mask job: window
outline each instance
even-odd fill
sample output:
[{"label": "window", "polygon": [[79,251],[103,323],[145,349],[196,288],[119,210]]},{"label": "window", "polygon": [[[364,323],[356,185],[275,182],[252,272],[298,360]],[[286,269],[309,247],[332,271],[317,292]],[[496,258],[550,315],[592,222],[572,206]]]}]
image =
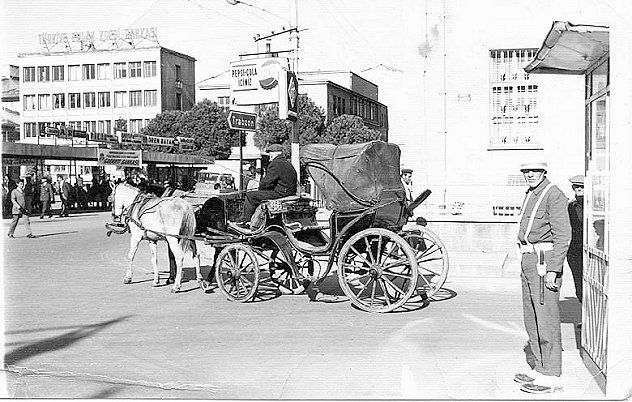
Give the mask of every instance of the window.
[{"label": "window", "polygon": [[182,110],[182,94],[178,93],[176,93],[175,96],[176,104],[175,106],[176,110]]},{"label": "window", "polygon": [[141,77],[142,75],[141,62],[130,62],[129,65],[129,76],[130,78]]},{"label": "window", "polygon": [[71,81],[76,81],[80,79],[80,66],[78,65],[69,65],[68,68],[68,80]]},{"label": "window", "polygon": [[117,79],[126,78],[127,71],[126,68],[126,64],[127,63],[124,62],[120,63],[114,63],[114,78]]},{"label": "window", "polygon": [[145,91],[144,92],[144,105],[147,106],[156,106],[157,102],[157,90],[147,90]]},{"label": "window", "polygon": [[38,106],[39,110],[49,110],[51,107],[51,98],[50,94],[42,94],[38,95]]},{"label": "window", "polygon": [[31,122],[27,122],[29,123],[24,123],[24,137],[37,137],[37,123]]},{"label": "window", "polygon": [[96,127],[97,122],[95,121],[84,121],[83,123],[83,127],[84,131],[89,132],[96,132],[97,125]]},{"label": "window", "polygon": [[176,82],[182,81],[181,80],[181,66],[177,65],[175,65],[175,72],[176,78],[175,76]]},{"label": "window", "polygon": [[81,106],[81,94],[79,93],[69,93],[68,96],[69,104],[69,108],[72,109],[80,108]]},{"label": "window", "polygon": [[41,82],[46,82],[50,81],[50,67],[48,66],[39,66],[38,69],[38,81]]},{"label": "window", "polygon": [[140,133],[140,132],[142,128],[142,119],[130,119],[130,127],[129,129],[131,133]]},{"label": "window", "polygon": [[157,72],[156,71],[156,61],[145,61],[144,64],[144,70],[143,72],[145,77],[151,77],[156,76]]},{"label": "window", "polygon": [[142,106],[143,99],[142,98],[142,91],[138,90],[139,91],[129,91],[129,106],[131,107]]},{"label": "window", "polygon": [[533,78],[524,72],[523,68],[535,55],[538,49],[500,49],[490,51],[490,116],[491,116],[489,149],[519,149],[539,148],[538,125],[539,118],[537,110],[538,86]]},{"label": "window", "polygon": [[53,94],[53,108],[56,109],[61,109],[65,108],[65,94],[61,93],[59,94]]},{"label": "window", "polygon": [[[35,74],[35,67],[24,67],[23,70],[23,82],[35,82],[36,79]],[[32,123],[27,123],[30,124]]]},{"label": "window", "polygon": [[92,80],[96,78],[95,64],[84,64],[83,67],[83,79],[86,80]]},{"label": "window", "polygon": [[90,92],[88,93],[84,93],[84,108],[89,108],[96,107],[96,97],[94,92]]},{"label": "window", "polygon": [[99,121],[98,122],[98,131],[96,131],[100,133],[111,134],[111,121],[109,120],[101,120]]},{"label": "window", "polygon": [[127,94],[126,91],[115,91],[114,94],[114,107],[124,107],[126,106],[125,99]]},{"label": "window", "polygon": [[74,130],[81,130],[81,122],[79,121],[69,121],[68,126],[68,127],[73,129]]},{"label": "window", "polygon": [[59,66],[53,66],[52,69],[53,77],[52,81],[64,81],[64,71],[65,67],[63,65]]},{"label": "window", "polygon": [[23,98],[24,103],[23,108],[25,111],[28,110],[34,110],[36,109],[35,104],[35,95],[24,95]]},{"label": "window", "polygon": [[110,92],[99,92],[98,95],[98,107],[102,108],[103,107],[110,107],[111,105],[110,96]]},{"label": "window", "polygon": [[97,79],[101,80],[110,79],[110,64],[108,63],[97,64]]}]

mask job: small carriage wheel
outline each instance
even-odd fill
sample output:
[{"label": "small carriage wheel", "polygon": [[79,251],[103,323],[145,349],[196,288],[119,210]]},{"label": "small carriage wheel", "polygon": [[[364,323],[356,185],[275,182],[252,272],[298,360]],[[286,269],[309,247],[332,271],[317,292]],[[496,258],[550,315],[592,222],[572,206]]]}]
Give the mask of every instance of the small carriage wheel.
[{"label": "small carriage wheel", "polygon": [[411,246],[416,254],[416,258],[419,271],[419,284],[417,289],[422,298],[432,298],[441,288],[444,284],[448,275],[449,265],[449,260],[447,251],[445,246],[437,235],[430,230],[422,226],[416,226],[410,231],[405,231],[400,234]]},{"label": "small carriage wheel", "polygon": [[344,292],[351,300],[353,304],[363,310],[373,312],[387,312],[397,309],[405,303],[416,289],[417,281],[417,264],[413,250],[405,240],[397,234],[388,230],[380,228],[369,228],[357,233],[345,242],[341,250],[338,261],[338,275],[340,285]]},{"label": "small carriage wheel", "polygon": [[[257,252],[262,258],[260,265],[260,269],[269,271],[270,280],[277,285],[282,293],[293,293],[299,288],[302,283],[304,278],[297,278],[292,269],[284,254],[274,242],[268,242],[266,249],[262,249]],[[296,255],[295,250],[292,254]]]},{"label": "small carriage wheel", "polygon": [[215,266],[217,283],[220,290],[229,300],[234,301],[245,302],[251,299],[256,293],[259,281],[259,265],[254,253],[250,247],[242,244],[237,243],[225,246],[219,254],[217,258]]}]

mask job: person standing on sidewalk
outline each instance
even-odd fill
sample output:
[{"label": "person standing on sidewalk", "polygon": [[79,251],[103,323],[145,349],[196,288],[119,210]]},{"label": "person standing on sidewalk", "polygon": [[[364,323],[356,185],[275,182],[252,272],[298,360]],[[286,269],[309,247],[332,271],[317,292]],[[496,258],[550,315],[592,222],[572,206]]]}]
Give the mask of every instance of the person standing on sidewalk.
[{"label": "person standing on sidewalk", "polygon": [[572,229],[572,236],[567,256],[567,261],[573,277],[577,299],[581,304],[583,293],[583,212],[584,190],[584,175],[577,175],[570,178],[569,180],[575,193],[575,200],[571,201],[568,206],[568,210],[570,222]]},{"label": "person standing on sidewalk", "polygon": [[24,225],[28,233],[27,238],[34,238],[30,225],[29,216],[29,211],[26,205],[26,201],[24,195],[25,181],[20,181],[15,189],[11,193],[10,197],[12,204],[12,212],[13,218],[7,234],[9,238],[14,238],[14,232],[21,217],[24,216]]},{"label": "person standing on sidewalk", "polygon": [[525,392],[534,393],[550,393],[564,390],[560,379],[562,368],[561,328],[559,306],[559,291],[561,284],[563,265],[571,238],[571,228],[567,209],[568,200],[559,188],[546,179],[547,163],[522,163],[521,170],[529,187],[522,205],[519,222],[518,243],[522,256],[521,265],[521,275],[524,321],[529,340],[527,354],[527,361],[532,371],[516,374],[513,379],[522,385],[520,389]]},{"label": "person standing on sidewalk", "polygon": [[68,182],[68,178],[64,178],[60,185],[60,196],[62,205],[59,217],[65,217],[69,216],[67,212],[67,208],[69,207],[69,199],[71,191],[71,187]]},{"label": "person standing on sidewalk", "polygon": [[51,204],[54,200],[54,191],[51,183],[50,182],[50,178],[44,177],[43,176],[42,181],[40,188],[40,200],[42,204],[40,219],[43,219],[45,214],[48,214],[50,219],[51,217],[52,219]]}]

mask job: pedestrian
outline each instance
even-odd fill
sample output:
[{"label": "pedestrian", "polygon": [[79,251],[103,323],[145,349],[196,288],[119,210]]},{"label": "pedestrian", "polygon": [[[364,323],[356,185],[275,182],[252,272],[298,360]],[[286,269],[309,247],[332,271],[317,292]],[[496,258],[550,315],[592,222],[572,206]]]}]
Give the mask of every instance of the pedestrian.
[{"label": "pedestrian", "polygon": [[297,172],[289,161],[284,157],[282,144],[271,144],[267,149],[271,159],[266,175],[261,179],[258,190],[246,192],[246,196],[243,213],[241,218],[242,222],[237,225],[244,227],[249,225],[250,220],[256,209],[261,203],[267,200],[280,198],[297,194]]},{"label": "pedestrian", "polygon": [[54,202],[54,191],[51,182],[50,178],[43,177],[41,181],[40,190],[40,200],[42,204],[40,219],[44,219],[44,215],[48,213],[50,219],[51,217],[52,219],[51,203]]},{"label": "pedestrian", "polygon": [[401,180],[405,190],[406,200],[408,203],[412,203],[414,199],[412,193],[412,176],[413,170],[409,168],[403,168],[401,171]]},{"label": "pedestrian", "polygon": [[568,211],[572,232],[572,236],[567,255],[567,261],[573,277],[577,299],[581,304],[583,297],[583,212],[584,190],[584,175],[577,175],[570,178],[570,181],[575,194],[575,199],[568,204]]},{"label": "pedestrian", "polygon": [[41,185],[40,181],[37,177],[37,175],[33,174],[32,182],[33,186],[33,198],[31,206],[31,212],[32,214],[36,214],[37,212],[41,212],[42,204],[40,200],[40,189]]},{"label": "pedestrian", "polygon": [[60,193],[61,203],[62,203],[60,212],[59,217],[68,217],[67,209],[69,208],[70,198],[70,194],[72,189],[68,181],[68,178],[64,178],[60,184]]},{"label": "pedestrian", "polygon": [[563,265],[571,237],[571,228],[567,209],[568,200],[562,192],[546,178],[547,163],[523,163],[520,168],[529,187],[526,194],[519,216],[518,245],[522,255],[521,268],[522,295],[524,322],[529,341],[526,350],[530,371],[515,374],[514,380],[522,384],[520,389],[525,392],[534,393],[546,393],[562,391],[563,387],[560,378],[562,371],[561,331],[559,305],[559,291],[561,284]]},{"label": "pedestrian", "polygon": [[9,238],[14,238],[14,233],[20,219],[20,218],[24,217],[24,225],[27,231],[27,238],[34,238],[30,225],[29,216],[29,211],[26,204],[24,193],[25,181],[20,181],[15,189],[12,191],[10,196],[12,204],[12,214],[13,218],[9,228],[8,235]]},{"label": "pedestrian", "polygon": [[24,194],[26,208],[30,213],[33,211],[32,206],[34,198],[35,191],[34,190],[34,185],[31,175],[28,175],[23,178],[25,184],[23,192]]}]

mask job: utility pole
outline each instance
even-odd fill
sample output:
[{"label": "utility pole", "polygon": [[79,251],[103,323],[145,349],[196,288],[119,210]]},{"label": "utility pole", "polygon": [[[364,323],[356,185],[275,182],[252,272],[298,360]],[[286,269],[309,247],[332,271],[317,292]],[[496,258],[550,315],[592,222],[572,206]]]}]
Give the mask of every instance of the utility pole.
[{"label": "utility pole", "polygon": [[[300,193],[301,189],[300,165],[299,152],[299,142],[298,121],[298,117],[292,121],[291,140],[291,162],[297,173],[297,193]],[[291,0],[290,15],[294,17],[294,24],[292,24],[294,29],[293,34],[295,41],[295,46],[293,54],[293,60],[292,67],[298,79],[299,41],[298,18],[298,0]]]}]

